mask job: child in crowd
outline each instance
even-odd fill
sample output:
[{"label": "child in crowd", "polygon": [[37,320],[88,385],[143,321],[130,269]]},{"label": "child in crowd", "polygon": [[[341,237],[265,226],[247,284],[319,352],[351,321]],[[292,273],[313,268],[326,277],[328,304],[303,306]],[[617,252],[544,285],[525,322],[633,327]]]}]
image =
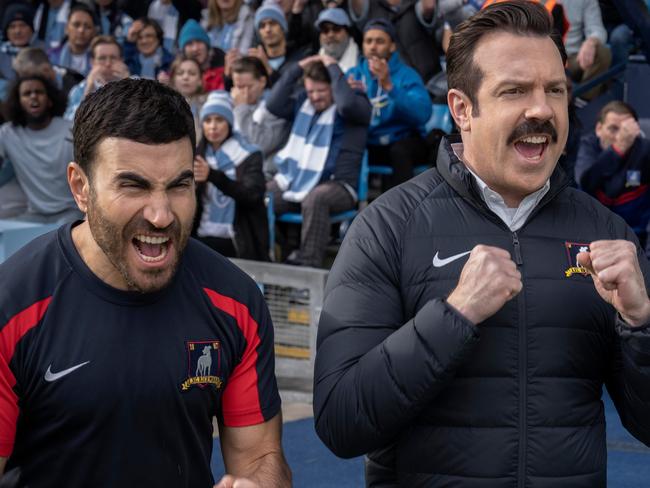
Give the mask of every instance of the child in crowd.
[{"label": "child in crowd", "polygon": [[230,95],[223,91],[215,91],[210,93],[200,113],[203,135],[198,145],[194,168],[198,197],[197,219],[195,223],[194,234],[205,243],[225,256],[257,260],[268,260],[268,222],[264,203],[265,181],[262,169],[263,154],[258,147],[248,143],[242,135],[233,130],[233,110]]},{"label": "child in crowd", "polygon": [[206,96],[204,92],[202,78],[203,72],[197,60],[181,54],[172,63],[169,75],[170,77],[170,86],[183,95],[186,99],[192,111],[194,117],[197,140],[199,140],[202,132],[200,117],[200,110],[206,100]]}]

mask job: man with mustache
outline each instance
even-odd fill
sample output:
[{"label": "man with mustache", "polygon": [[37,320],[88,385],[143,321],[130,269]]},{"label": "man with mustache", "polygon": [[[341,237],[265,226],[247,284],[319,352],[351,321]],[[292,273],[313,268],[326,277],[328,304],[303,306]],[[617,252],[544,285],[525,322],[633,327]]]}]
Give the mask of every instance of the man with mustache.
[{"label": "man with mustache", "polygon": [[194,119],[183,96],[153,80],[125,79],[110,83],[89,95],[78,108],[73,132],[75,160],[67,166],[67,180],[78,207],[87,217],[33,241],[0,266],[0,472],[2,486],[143,486],[184,487],[213,486],[210,464],[213,439],[213,416],[217,416],[221,446],[227,472],[216,487],[249,486],[289,487],[291,475],[282,455],[280,401],[274,374],[273,333],[270,316],[257,285],[226,259],[189,237],[196,205],[193,166],[195,142]]},{"label": "man with mustache", "polygon": [[607,486],[606,446],[602,388],[605,384],[626,428],[643,443],[650,444],[650,373],[647,366],[650,355],[650,266],[631,228],[589,196],[569,186],[567,176],[557,167],[568,133],[566,55],[544,7],[530,1],[514,0],[488,6],[452,34],[447,57],[449,107],[461,134],[442,141],[436,167],[377,198],[352,224],[329,276],[319,325],[314,385],[314,414],[318,436],[340,457],[367,455],[366,476],[368,486],[589,488]]},{"label": "man with mustache", "polygon": [[[15,174],[16,180],[26,199],[26,208],[17,208],[21,214],[1,212],[4,218],[10,217],[25,221],[45,223],[62,223],[69,222],[81,217],[66,181],[66,166],[72,158],[71,123],[62,118],[65,107],[65,98],[49,79],[36,74],[20,77],[12,84],[5,110],[5,115],[8,120],[0,129],[0,164],[5,171],[10,164]],[[4,205],[7,191],[11,188],[3,186],[0,190],[0,209]]]}]

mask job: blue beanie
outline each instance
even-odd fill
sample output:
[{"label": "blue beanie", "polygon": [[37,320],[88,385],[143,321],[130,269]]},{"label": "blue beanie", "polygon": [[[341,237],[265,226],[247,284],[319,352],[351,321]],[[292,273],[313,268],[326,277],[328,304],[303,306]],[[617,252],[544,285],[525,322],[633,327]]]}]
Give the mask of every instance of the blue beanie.
[{"label": "blue beanie", "polygon": [[279,5],[272,1],[270,2],[266,2],[259,7],[255,15],[254,23],[256,31],[259,31],[260,23],[264,20],[271,19],[277,22],[281,27],[286,35],[288,32],[288,25],[283,11]]},{"label": "blue beanie", "polygon": [[189,19],[182,27],[178,37],[178,41],[179,49],[182,51],[187,43],[196,40],[203,42],[210,48],[210,39],[207,33],[195,19]]},{"label": "blue beanie", "polygon": [[226,91],[221,90],[211,91],[206,101],[200,111],[200,119],[202,123],[206,117],[210,115],[218,115],[224,118],[232,129],[234,121],[233,112],[233,106],[230,94]]}]

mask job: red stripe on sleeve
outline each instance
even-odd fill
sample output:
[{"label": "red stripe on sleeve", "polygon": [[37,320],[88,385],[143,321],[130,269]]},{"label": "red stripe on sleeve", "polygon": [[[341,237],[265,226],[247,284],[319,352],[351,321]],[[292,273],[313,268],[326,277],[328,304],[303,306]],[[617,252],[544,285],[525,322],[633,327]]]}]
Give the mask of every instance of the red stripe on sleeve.
[{"label": "red stripe on sleeve", "polygon": [[258,384],[257,364],[258,354],[257,349],[261,342],[258,331],[258,323],[251,315],[247,306],[229,297],[220,294],[208,288],[204,288],[213,305],[233,317],[246,340],[247,345],[241,361],[236,367],[228,380],[222,399],[223,416],[225,425],[229,426],[238,427],[259,424],[265,421],[261,408]]},{"label": "red stripe on sleeve", "polygon": [[16,383],[16,379],[9,366],[17,344],[26,333],[40,322],[53,297],[49,297],[34,304],[15,315],[9,321],[0,331],[0,456],[7,457],[12,453],[15,437],[16,424],[19,412],[17,403],[18,399],[13,389]]}]

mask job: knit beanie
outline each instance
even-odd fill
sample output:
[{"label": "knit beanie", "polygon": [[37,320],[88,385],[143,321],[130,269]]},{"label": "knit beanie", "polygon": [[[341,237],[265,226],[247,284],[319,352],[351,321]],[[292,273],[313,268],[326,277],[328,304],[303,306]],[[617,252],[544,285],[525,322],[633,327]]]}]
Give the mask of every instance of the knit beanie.
[{"label": "knit beanie", "polygon": [[283,11],[279,5],[273,1],[266,2],[259,7],[255,14],[254,23],[256,31],[259,31],[260,23],[264,20],[271,19],[279,23],[286,36],[288,32],[288,25]]},{"label": "knit beanie", "polygon": [[200,111],[200,119],[202,123],[207,116],[215,114],[224,118],[232,129],[234,120],[233,111],[233,106],[230,94],[226,91],[221,90],[211,91],[206,101]]},{"label": "knit beanie", "polygon": [[17,3],[15,4],[10,4],[6,9],[2,19],[2,32],[5,39],[7,39],[7,30],[10,24],[14,21],[23,21],[33,29],[34,12],[30,6],[25,4]]},{"label": "knit beanie", "polygon": [[197,40],[205,43],[210,48],[210,39],[207,33],[195,19],[189,19],[182,27],[178,37],[178,44],[181,51],[184,49],[185,45],[192,41]]}]

